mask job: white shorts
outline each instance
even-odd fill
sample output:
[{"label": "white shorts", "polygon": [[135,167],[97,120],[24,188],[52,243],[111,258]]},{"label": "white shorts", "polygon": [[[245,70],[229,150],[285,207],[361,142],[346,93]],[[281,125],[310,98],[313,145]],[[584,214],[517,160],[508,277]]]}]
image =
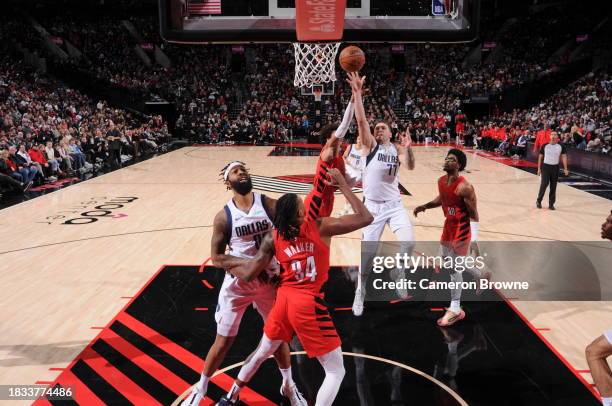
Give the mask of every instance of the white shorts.
[{"label": "white shorts", "polygon": [[365,199],[365,205],[374,217],[374,221],[363,229],[363,241],[380,241],[385,225],[388,224],[392,232],[397,236],[399,241],[414,241],[413,227],[407,212],[403,205],[401,200],[394,201],[380,202]]},{"label": "white shorts", "polygon": [[605,337],[612,346],[612,329],[609,330],[605,331],[604,334]]},{"label": "white shorts", "polygon": [[257,310],[265,321],[273,305],[276,298],[276,287],[257,280],[250,282],[246,282],[235,277],[230,274],[226,274],[221,288],[219,294],[218,301],[215,313],[215,319],[217,323],[217,334],[226,337],[233,337],[237,335],[241,320],[248,306],[252,304]]}]

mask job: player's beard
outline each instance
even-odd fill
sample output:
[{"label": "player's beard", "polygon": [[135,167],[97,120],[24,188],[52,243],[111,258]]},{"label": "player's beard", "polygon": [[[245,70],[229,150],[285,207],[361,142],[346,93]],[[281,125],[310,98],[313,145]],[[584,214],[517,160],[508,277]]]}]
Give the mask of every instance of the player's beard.
[{"label": "player's beard", "polygon": [[244,196],[252,191],[253,187],[250,176],[249,178],[247,178],[246,182],[236,181],[234,182],[230,182],[232,189],[238,193],[239,194]]}]

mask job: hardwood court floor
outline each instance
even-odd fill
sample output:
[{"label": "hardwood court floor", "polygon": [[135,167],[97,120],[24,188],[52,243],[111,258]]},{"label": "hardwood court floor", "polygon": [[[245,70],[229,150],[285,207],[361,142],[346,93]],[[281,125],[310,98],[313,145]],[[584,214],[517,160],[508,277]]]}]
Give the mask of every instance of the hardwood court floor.
[{"label": "hardwood court floor", "polygon": [[[134,165],[0,211],[0,232],[3,237],[0,249],[0,282],[3,289],[0,323],[0,384],[27,384],[52,381],[60,372],[49,368],[65,368],[125,304],[151,277],[153,271],[165,264],[199,264],[209,257],[212,219],[231,196],[219,179],[219,171],[228,161],[237,159],[246,162],[252,174],[267,178],[286,175],[306,175],[314,173],[316,156],[268,156],[274,147],[188,147]],[[533,205],[540,181],[535,175],[468,153],[468,172],[464,175],[476,186],[481,222],[480,240],[497,241],[530,241],[553,240],[600,241],[600,224],[610,212],[610,201],[562,184],[558,186],[557,211],[539,210]],[[605,302],[515,302],[516,306],[554,347],[577,370],[587,370],[583,355],[585,345],[612,325],[612,303]],[[411,195],[402,197],[405,206],[411,211],[415,205],[430,201],[437,194],[436,183],[447,147],[415,147],[416,169],[412,172],[401,170],[401,182]],[[359,231],[333,240],[331,264],[336,265],[353,265],[359,262]],[[438,241],[443,220],[441,210],[431,210],[413,220],[417,240]],[[336,207],[342,207],[345,199],[338,197]],[[384,238],[394,239],[387,229]],[[279,193],[263,192],[275,196]]]}]

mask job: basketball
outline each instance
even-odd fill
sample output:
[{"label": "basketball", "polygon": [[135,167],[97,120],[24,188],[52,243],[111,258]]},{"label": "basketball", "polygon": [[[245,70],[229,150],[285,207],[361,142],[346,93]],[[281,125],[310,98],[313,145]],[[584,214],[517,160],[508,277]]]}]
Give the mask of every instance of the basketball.
[{"label": "basketball", "polygon": [[343,70],[347,72],[355,72],[360,70],[364,66],[365,62],[365,55],[361,48],[352,45],[343,49],[340,54],[339,58],[339,62]]}]

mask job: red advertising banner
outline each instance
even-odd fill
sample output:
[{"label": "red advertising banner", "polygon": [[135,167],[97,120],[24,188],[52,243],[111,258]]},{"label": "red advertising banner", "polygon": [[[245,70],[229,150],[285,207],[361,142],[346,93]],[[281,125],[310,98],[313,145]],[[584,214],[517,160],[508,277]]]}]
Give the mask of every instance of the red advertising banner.
[{"label": "red advertising banner", "polygon": [[338,41],[342,39],[344,28],[344,21],[346,5],[346,0],[296,0],[296,31],[298,41],[308,42],[331,41]]}]

